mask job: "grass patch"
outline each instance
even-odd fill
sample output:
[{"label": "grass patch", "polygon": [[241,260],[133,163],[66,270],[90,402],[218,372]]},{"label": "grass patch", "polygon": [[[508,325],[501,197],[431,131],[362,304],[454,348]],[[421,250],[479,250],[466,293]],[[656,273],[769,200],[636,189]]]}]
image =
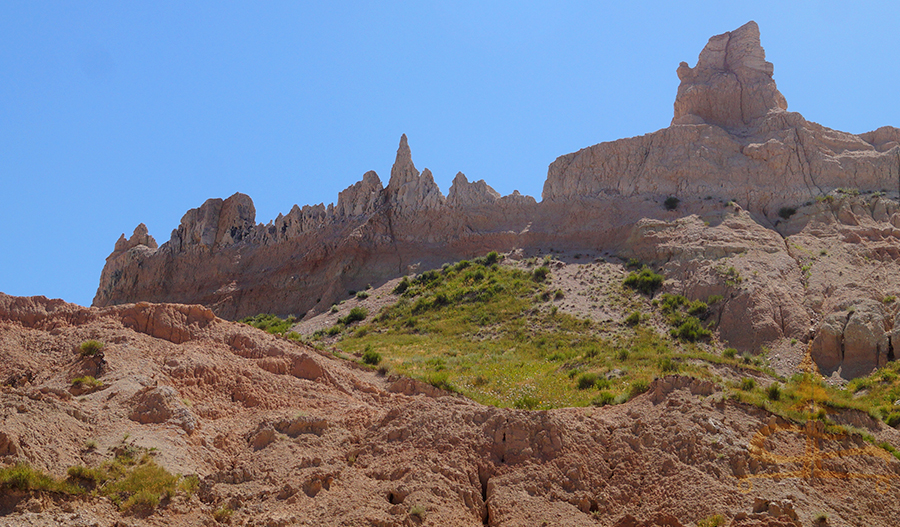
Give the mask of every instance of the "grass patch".
[{"label": "grass patch", "polygon": [[239,322],[244,323],[272,334],[283,335],[288,332],[297,320],[295,316],[290,316],[285,319],[282,319],[273,314],[258,314],[257,316],[242,318]]},{"label": "grass patch", "polygon": [[67,481],[58,479],[35,468],[26,462],[18,462],[12,466],[0,468],[0,489],[9,489],[27,492],[34,491],[41,491],[62,494],[79,494],[83,492],[81,488]]},{"label": "grass patch", "polygon": [[374,366],[378,365],[382,359],[381,355],[377,352],[371,349],[366,349],[362,357],[362,361],[366,364]]},{"label": "grass patch", "polygon": [[[645,386],[662,373],[660,359],[676,353],[669,342],[650,327],[639,325],[618,341],[608,341],[600,324],[541,308],[542,284],[534,280],[534,272],[494,264],[487,266],[477,260],[461,262],[405,279],[408,284],[395,304],[386,307],[367,324],[366,334],[342,334],[338,346],[346,352],[363,353],[368,349],[377,349],[382,356],[381,365],[393,372],[419,379],[446,390],[458,392],[481,403],[495,406],[534,409],[590,405],[597,396],[597,388],[608,394],[606,404],[629,399],[632,383]],[[614,378],[608,381],[605,376],[613,369],[618,370]]]},{"label": "grass patch", "polygon": [[102,342],[95,340],[87,340],[82,343],[79,347],[80,352],[81,356],[93,356],[100,352],[104,348],[105,344]]},{"label": "grass patch", "polygon": [[364,307],[356,307],[352,308],[348,314],[338,319],[338,323],[345,325],[364,320],[368,316],[368,312]]},{"label": "grass patch", "polygon": [[79,387],[84,388],[90,391],[95,391],[99,389],[103,386],[103,382],[97,379],[92,376],[84,376],[75,378],[71,381],[72,387]]},{"label": "grass patch", "polygon": [[623,285],[640,292],[648,296],[650,296],[661,287],[664,281],[664,276],[653,272],[649,267],[645,266],[638,272],[631,272],[624,280]]}]

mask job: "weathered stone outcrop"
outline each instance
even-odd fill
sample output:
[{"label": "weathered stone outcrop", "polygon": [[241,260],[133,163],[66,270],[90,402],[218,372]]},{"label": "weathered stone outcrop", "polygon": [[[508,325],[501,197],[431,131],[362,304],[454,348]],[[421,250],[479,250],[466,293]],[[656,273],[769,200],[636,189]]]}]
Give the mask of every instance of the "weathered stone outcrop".
[{"label": "weathered stone outcrop", "polygon": [[726,128],[742,128],[767,115],[770,110],[787,110],[787,102],[778,90],[772,77],[774,69],[772,63],[766,61],[757,24],[752,21],[734,31],[712,37],[701,53],[696,66],[692,68],[683,61],[679,66],[676,73],[681,81],[675,103],[675,113],[672,124],[711,124]]},{"label": "weathered stone outcrop", "polygon": [[398,215],[411,214],[424,209],[436,209],[443,205],[445,198],[434,181],[432,173],[427,168],[420,174],[413,163],[406,135],[403,133],[395,162],[392,168],[390,180],[386,190],[386,198]]},{"label": "weathered stone outcrop", "polygon": [[482,205],[489,205],[494,203],[501,198],[500,194],[491,187],[483,180],[470,183],[463,173],[459,172],[455,177],[450,188],[446,203],[448,206],[458,208]]},{"label": "weathered stone outcrop", "polygon": [[671,127],[643,136],[602,143],[558,158],[551,165],[543,192],[544,201],[564,201],[575,198],[609,196],[663,198],[670,196],[737,200],[743,207],[774,219],[782,206],[793,206],[824,195],[838,187],[872,191],[897,190],[900,179],[900,130],[889,126],[861,135],[839,132],[805,120],[801,115],[786,111],[787,103],[772,79],[773,65],[766,61],[756,24],[752,21],[737,30],[711,38],[693,69],[683,62],[677,70],[680,80]]},{"label": "weathered stone outcrop", "polygon": [[[406,135],[402,136],[387,186],[371,171],[338,195],[337,205],[296,206],[267,224],[256,224],[253,202],[244,194],[209,200],[186,214],[168,242],[158,247],[142,224],[128,240],[121,236],[103,269],[94,305],[103,306],[141,301],[204,304],[221,317],[238,318],[264,312],[299,315],[320,313],[354,289],[491,251],[603,251],[643,260],[667,274],[667,290],[705,301],[710,295],[724,297],[715,321],[721,337],[732,346],[752,351],[784,337],[806,340],[818,333],[815,355],[825,370],[857,374],[877,366],[892,355],[891,338],[866,333],[862,328],[895,327],[893,310],[864,321],[861,310],[850,330],[833,319],[866,298],[877,303],[890,294],[900,295],[893,284],[900,283],[900,129],[886,126],[859,136],[829,129],[790,112],[773,79],[773,65],[766,61],[755,22],[711,39],[692,68],[682,62],[672,125],[643,136],[602,143],[560,157],[550,165],[540,202],[516,192],[503,197],[482,180],[471,182],[459,172],[445,198],[428,169],[416,169]],[[671,195],[680,201],[672,211],[663,204]],[[838,358],[837,338],[845,344]]]},{"label": "weathered stone outcrop", "polygon": [[338,200],[338,204],[335,211],[338,216],[346,218],[360,216],[373,213],[383,201],[383,188],[380,179],[374,171],[370,171],[364,174],[362,181],[358,182],[339,193]]}]

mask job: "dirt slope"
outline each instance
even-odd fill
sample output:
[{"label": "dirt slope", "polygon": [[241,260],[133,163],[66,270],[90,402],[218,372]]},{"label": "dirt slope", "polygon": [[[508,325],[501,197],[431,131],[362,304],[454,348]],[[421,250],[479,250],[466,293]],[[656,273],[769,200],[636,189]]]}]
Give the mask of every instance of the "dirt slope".
[{"label": "dirt slope", "polygon": [[[810,436],[824,452],[866,446],[859,437],[827,438],[815,429],[805,434],[781,429],[786,424],[761,410],[726,401],[712,384],[681,377],[660,379],[644,394],[621,406],[532,412],[486,407],[405,378],[388,378],[323,352],[215,317],[206,307],[141,303],[108,308],[86,308],[41,298],[0,297],[0,368],[2,412],[0,460],[7,465],[20,458],[61,477],[71,464],[95,465],[111,456],[108,450],[124,443],[156,451],[156,461],[172,472],[200,476],[199,490],[190,497],[178,495],[149,514],[120,513],[106,498],[75,498],[7,492],[2,501],[1,525],[214,525],[213,511],[228,507],[232,525],[685,525],[719,513],[734,525],[798,525],[827,513],[830,525],[893,525],[900,512],[896,498],[900,461],[869,455],[822,459],[812,476],[772,478],[773,473],[802,469],[802,463],[777,463],[760,452],[802,456]],[[862,416],[845,416],[880,439],[900,445],[897,432]],[[71,378],[92,373],[105,384],[92,394],[72,395]],[[106,342],[102,359],[81,357],[76,348],[88,338]],[[846,474],[883,475],[883,480],[851,479]],[[757,434],[764,436],[755,451],[750,443]]]}]

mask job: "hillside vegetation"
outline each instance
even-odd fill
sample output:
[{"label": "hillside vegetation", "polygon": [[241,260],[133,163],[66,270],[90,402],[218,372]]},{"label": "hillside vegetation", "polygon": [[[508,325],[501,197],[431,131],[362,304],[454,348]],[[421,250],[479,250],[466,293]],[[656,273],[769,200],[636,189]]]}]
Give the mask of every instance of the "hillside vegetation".
[{"label": "hillside vegetation", "polygon": [[[322,346],[333,342],[337,355],[349,354],[371,366],[419,379],[445,390],[456,392],[484,404],[525,409],[546,409],[573,406],[619,404],[646,390],[652,379],[673,373],[714,381],[724,388],[727,397],[761,407],[794,421],[821,420],[834,431],[842,430],[830,417],[848,407],[859,410],[894,427],[900,423],[900,367],[895,363],[843,387],[827,385],[819,375],[799,373],[781,377],[766,366],[766,350],[755,356],[724,348],[714,339],[711,314],[720,298],[690,300],[674,293],[656,294],[665,279],[637,262],[629,262],[632,271],[600,301],[622,313],[619,320],[596,321],[564,313],[558,308],[559,300],[579,292],[552,288],[552,258],[501,264],[502,257],[494,252],[471,261],[465,260],[403,279],[390,291],[395,300],[372,317],[363,307],[354,306],[332,326],[312,334],[312,343]],[[289,324],[267,314],[244,322],[297,339]]]}]

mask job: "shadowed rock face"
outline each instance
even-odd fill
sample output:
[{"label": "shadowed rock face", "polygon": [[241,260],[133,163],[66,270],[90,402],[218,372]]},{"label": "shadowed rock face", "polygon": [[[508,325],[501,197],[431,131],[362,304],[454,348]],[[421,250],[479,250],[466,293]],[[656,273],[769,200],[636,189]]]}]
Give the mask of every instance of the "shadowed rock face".
[{"label": "shadowed rock face", "polygon": [[[776,87],[754,22],[709,40],[693,69],[683,62],[677,71],[681,81],[670,127],[642,136],[602,143],[560,157],[550,164],[540,203],[517,192],[502,197],[483,181],[471,182],[460,172],[445,198],[428,169],[416,169],[406,135],[402,136],[387,187],[373,171],[339,194],[337,205],[300,205],[264,225],[255,223],[255,209],[249,197],[239,193],[225,200],[211,199],[186,213],[168,242],[159,247],[142,224],[127,241],[123,234],[103,268],[94,305],[105,306],[138,301],[200,303],[227,319],[267,312],[284,315],[322,312],[352,290],[490,251],[607,251],[627,257],[637,257],[664,270],[671,291],[699,298],[713,294],[730,298],[718,322],[720,336],[731,345],[748,351],[788,336],[806,341],[822,327],[838,328],[824,318],[862,299],[878,301],[890,293],[883,284],[900,283],[898,270],[900,155],[900,129],[889,127],[858,135],[831,130],[790,111]],[[849,340],[865,344],[867,352],[835,354],[835,343],[817,345],[829,371],[862,372],[892,356],[891,339],[870,335]],[[879,195],[855,198],[834,191],[847,188]],[[797,245],[829,253],[812,261]],[[743,274],[739,285],[720,271],[731,267]],[[671,195],[681,200],[676,211],[668,211],[662,204]],[[881,325],[894,328],[894,312],[885,312]],[[879,326],[868,320],[859,327]]]}]

